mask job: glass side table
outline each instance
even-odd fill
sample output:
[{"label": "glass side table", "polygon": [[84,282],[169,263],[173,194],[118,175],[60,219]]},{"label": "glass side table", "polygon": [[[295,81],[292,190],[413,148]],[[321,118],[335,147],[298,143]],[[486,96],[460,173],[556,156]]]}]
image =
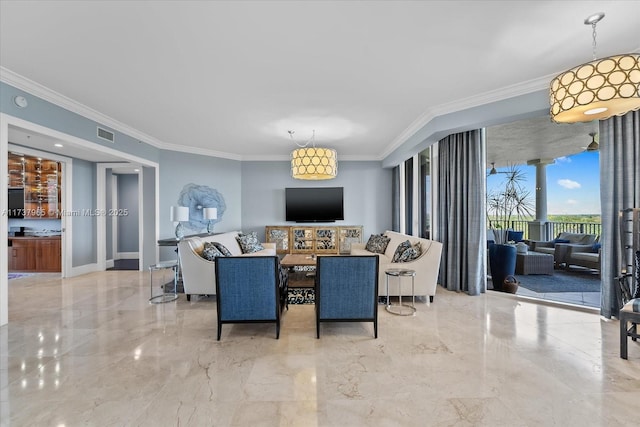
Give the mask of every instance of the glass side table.
[{"label": "glass side table", "polygon": [[[415,315],[416,310],[415,305],[415,272],[414,270],[398,268],[392,268],[385,271],[386,277],[387,304],[385,308],[388,312],[398,315],[406,316]],[[402,277],[411,277],[411,295],[412,301],[411,305],[407,304],[403,304],[402,285]],[[389,285],[389,277],[398,277],[398,295],[399,299],[398,304],[392,305],[390,300]]]},{"label": "glass side table", "polygon": [[[155,304],[171,302],[178,299],[177,289],[178,279],[178,265],[177,261],[166,261],[149,266],[150,276],[150,295],[149,302]],[[166,271],[170,269],[172,270],[173,280],[173,289],[168,290],[167,287],[168,283],[164,280]],[[154,295],[154,288],[158,288],[162,289],[162,293]],[[154,284],[154,276],[156,277],[155,281],[160,281],[160,285],[156,287]],[[156,276],[160,276],[159,280]]]}]

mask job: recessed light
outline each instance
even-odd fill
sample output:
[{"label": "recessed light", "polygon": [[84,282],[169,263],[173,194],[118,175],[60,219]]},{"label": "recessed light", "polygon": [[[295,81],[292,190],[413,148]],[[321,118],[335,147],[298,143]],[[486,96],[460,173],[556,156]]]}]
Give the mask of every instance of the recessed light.
[{"label": "recessed light", "polygon": [[60,148],[61,148],[64,146],[60,143],[55,143],[54,146]]}]

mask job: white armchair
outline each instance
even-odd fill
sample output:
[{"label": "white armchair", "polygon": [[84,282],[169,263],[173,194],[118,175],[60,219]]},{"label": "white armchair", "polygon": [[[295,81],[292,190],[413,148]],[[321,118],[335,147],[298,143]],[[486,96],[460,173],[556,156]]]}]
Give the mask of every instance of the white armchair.
[{"label": "white armchair", "polygon": [[[192,295],[216,295],[215,278],[215,261],[210,261],[202,257],[201,255],[205,242],[218,242],[225,246],[233,256],[244,256],[236,238],[240,233],[236,231],[202,237],[193,237],[184,239],[178,242],[178,251],[181,267],[184,290],[189,302]],[[276,256],[276,248],[275,243],[262,243],[264,250],[245,255],[250,256]]]}]

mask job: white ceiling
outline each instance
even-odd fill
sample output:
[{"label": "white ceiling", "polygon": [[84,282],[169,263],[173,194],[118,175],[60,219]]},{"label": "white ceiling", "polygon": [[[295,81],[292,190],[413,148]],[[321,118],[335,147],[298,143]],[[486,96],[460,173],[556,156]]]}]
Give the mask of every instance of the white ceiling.
[{"label": "white ceiling", "polygon": [[[598,26],[598,57],[640,50],[640,1],[133,1],[0,1],[0,64],[5,75],[15,73],[136,130],[146,141],[163,148],[205,153],[244,160],[286,159],[294,146],[286,130],[295,130],[296,139],[307,139],[315,129],[317,144],[337,149],[340,159],[381,160],[408,139],[420,121],[449,105],[492,93],[493,99],[506,98],[527,88],[541,89],[555,74],[592,59],[591,28],[582,22],[587,16],[604,10],[606,17]],[[499,149],[489,148],[488,161],[507,162],[505,153],[519,152],[531,158],[558,157],[553,148],[572,147],[576,152],[588,144],[592,125],[554,125],[545,117],[527,123],[525,129],[514,124],[494,128],[494,141],[502,141]],[[537,150],[537,154],[524,154],[525,149]]]}]

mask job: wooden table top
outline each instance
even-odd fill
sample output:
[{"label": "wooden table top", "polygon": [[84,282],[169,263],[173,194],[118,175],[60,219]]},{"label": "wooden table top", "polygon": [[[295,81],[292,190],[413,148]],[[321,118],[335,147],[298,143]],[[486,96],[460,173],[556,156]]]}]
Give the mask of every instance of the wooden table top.
[{"label": "wooden table top", "polygon": [[311,254],[286,254],[283,258],[280,263],[283,267],[304,266],[316,266],[316,257],[312,258]]}]

